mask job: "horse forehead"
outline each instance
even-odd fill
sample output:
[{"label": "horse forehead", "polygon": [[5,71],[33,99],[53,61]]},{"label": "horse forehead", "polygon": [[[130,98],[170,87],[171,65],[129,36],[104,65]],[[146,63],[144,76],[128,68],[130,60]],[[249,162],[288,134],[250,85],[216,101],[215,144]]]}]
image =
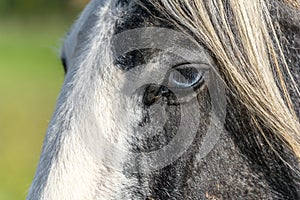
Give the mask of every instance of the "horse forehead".
[{"label": "horse forehead", "polygon": [[71,34],[75,34],[83,29],[85,24],[94,23],[98,20],[96,17],[92,17],[95,16],[100,16],[102,11],[103,13],[104,11],[104,9],[102,8],[107,7],[111,4],[112,0],[92,0],[86,7],[83,11],[79,18],[76,22],[72,27],[71,30]]},{"label": "horse forehead", "polygon": [[[110,36],[110,34],[117,34],[126,30],[149,26],[157,26],[161,27],[170,28],[172,23],[166,23],[169,21],[163,20],[159,20],[163,18],[163,16],[159,16],[159,18],[157,18],[158,13],[157,13],[155,8],[152,4],[146,3],[146,0],[139,1],[144,4],[141,6],[134,1],[126,0],[92,0],[85,9],[82,13],[80,17],[73,26],[70,31],[64,42],[62,50],[62,56],[71,59],[75,57],[76,53],[80,52],[84,49],[84,45],[88,43],[90,39],[97,35],[102,34],[103,35],[105,31],[101,31],[101,29],[107,29],[107,36]],[[154,18],[153,13],[156,13]]]},{"label": "horse forehead", "polygon": [[91,29],[98,23],[102,16],[104,12],[108,13],[110,13],[106,10],[111,9],[111,5],[116,1],[113,0],[91,0],[84,10],[83,11],[79,18],[73,25],[64,41],[64,44],[62,50],[62,54],[70,58],[73,54],[78,44],[86,41],[86,37],[91,34]]}]

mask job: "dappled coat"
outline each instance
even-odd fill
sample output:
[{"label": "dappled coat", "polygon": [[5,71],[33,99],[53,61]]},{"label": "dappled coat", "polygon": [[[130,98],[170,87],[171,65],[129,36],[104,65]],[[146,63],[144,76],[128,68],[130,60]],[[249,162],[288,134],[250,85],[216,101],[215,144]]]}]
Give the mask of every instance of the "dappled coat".
[{"label": "dappled coat", "polygon": [[38,169],[28,195],[29,200],[52,199],[228,199],[300,199],[300,175],[299,171],[300,145],[300,91],[300,5],[298,0],[193,0],[136,0],[92,0],[66,37],[62,50],[62,57],[66,71],[66,79],[60,95],[55,113],[48,129]]}]

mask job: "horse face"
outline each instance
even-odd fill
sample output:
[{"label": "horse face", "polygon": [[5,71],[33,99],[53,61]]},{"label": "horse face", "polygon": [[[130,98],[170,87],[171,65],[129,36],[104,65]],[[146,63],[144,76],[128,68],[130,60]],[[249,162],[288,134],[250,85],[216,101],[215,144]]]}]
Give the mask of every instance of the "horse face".
[{"label": "horse face", "polygon": [[[151,5],[144,2],[143,6],[127,1],[114,2],[93,0],[87,7],[66,38],[62,51],[66,72],[65,82],[61,92],[53,118],[48,129],[38,169],[28,199],[142,199],[146,198],[161,199],[199,199],[223,197],[249,197],[253,199],[275,197],[270,181],[264,178],[265,171],[254,167],[245,161],[245,157],[235,144],[241,137],[247,117],[237,109],[238,103],[229,105],[232,112],[226,122],[231,134],[224,130],[227,102],[225,96],[225,87],[217,71],[218,67],[206,49],[193,37],[186,32],[177,28],[171,20],[164,17]],[[239,141],[242,149],[246,145],[256,143]]]},{"label": "horse face", "polygon": [[[49,127],[38,171],[44,174],[33,184],[32,188],[38,188],[38,183],[45,182],[45,186],[34,191],[29,195],[48,198],[61,197],[80,198],[84,195],[95,196],[95,184],[100,184],[92,174],[98,174],[98,178],[103,177],[101,184],[109,181],[109,191],[104,191],[102,186],[97,186],[101,191],[99,196],[110,198],[115,195],[124,195],[117,187],[135,187],[139,174],[149,175],[171,164],[189,150],[190,146],[196,146],[210,129],[212,104],[210,100],[213,92],[209,93],[209,88],[213,88],[213,83],[209,84],[212,74],[213,61],[204,49],[192,37],[170,28],[175,27],[169,22],[159,20],[140,6],[119,3],[92,1],[88,6],[67,37],[62,52],[64,65],[67,73],[55,113]],[[210,144],[204,147],[203,158],[210,151],[215,143],[214,139],[208,138]],[[74,183],[67,184],[67,179],[77,173]],[[63,182],[61,186],[53,184],[58,179]],[[71,189],[64,190],[61,194],[59,187],[63,186]],[[70,190],[77,190],[83,192],[73,194]],[[84,183],[86,191],[79,189]]]},{"label": "horse face", "polygon": [[[78,134],[80,139],[96,159],[118,170],[133,173],[137,172],[148,173],[154,170],[159,170],[175,161],[187,150],[196,137],[203,137],[207,131],[211,131],[211,115],[212,107],[222,105],[224,115],[226,105],[224,89],[219,82],[215,81],[217,77],[214,71],[214,62],[204,48],[196,42],[194,38],[175,29],[171,22],[152,16],[150,12],[138,5],[118,4],[112,5],[98,5],[101,14],[91,13],[76,24],[66,40],[63,50],[63,56],[68,66],[65,87],[70,87],[61,96],[65,96],[63,104],[70,100],[73,105],[81,104],[78,116],[89,115],[79,125],[76,119],[76,127],[83,127],[90,129]],[[210,151],[218,138],[216,137],[206,149],[203,155]],[[106,152],[111,154],[110,158],[105,157]],[[150,6],[148,8],[155,12],[155,8]],[[111,6],[121,9],[112,10]],[[215,122],[217,117],[215,113],[213,117]]]}]

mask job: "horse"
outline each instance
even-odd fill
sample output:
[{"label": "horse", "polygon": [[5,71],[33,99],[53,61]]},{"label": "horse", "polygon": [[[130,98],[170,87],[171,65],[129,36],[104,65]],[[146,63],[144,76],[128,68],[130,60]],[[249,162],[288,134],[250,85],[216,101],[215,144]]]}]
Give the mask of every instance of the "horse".
[{"label": "horse", "polygon": [[300,199],[300,175],[299,171],[300,145],[299,67],[300,5],[298,0],[193,0],[91,0],[67,35],[61,51],[65,75],[65,79],[52,120],[47,131],[40,159],[35,176],[27,197],[28,200],[69,199],[249,199]]}]

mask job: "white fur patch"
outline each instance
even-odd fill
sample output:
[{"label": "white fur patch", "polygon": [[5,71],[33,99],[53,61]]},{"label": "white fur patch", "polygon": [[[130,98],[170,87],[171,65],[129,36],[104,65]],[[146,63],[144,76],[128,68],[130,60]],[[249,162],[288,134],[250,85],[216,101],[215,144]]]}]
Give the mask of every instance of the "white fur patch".
[{"label": "white fur patch", "polygon": [[[129,117],[120,121],[120,115],[128,115],[129,102],[119,100],[124,99],[119,92],[122,76],[113,65],[109,40],[112,35],[116,17],[112,12],[116,12],[113,1],[105,1],[93,0],[89,4],[73,28],[72,32],[66,40],[64,47],[65,54],[68,61],[68,73],[52,120],[47,133],[39,165],[27,199],[34,200],[41,200],[58,199],[56,200],[111,199],[117,196],[123,185],[129,185],[128,181],[121,172],[116,170],[105,164],[105,157],[109,156],[104,147],[109,143],[126,148],[124,134],[129,131],[127,126]],[[90,30],[82,30],[88,23],[95,23]],[[85,31],[87,41],[80,41],[80,34]],[[126,155],[120,154],[115,160],[124,160]],[[96,21],[92,22],[87,20],[93,15]]]}]

